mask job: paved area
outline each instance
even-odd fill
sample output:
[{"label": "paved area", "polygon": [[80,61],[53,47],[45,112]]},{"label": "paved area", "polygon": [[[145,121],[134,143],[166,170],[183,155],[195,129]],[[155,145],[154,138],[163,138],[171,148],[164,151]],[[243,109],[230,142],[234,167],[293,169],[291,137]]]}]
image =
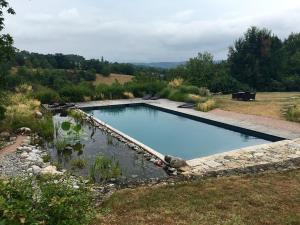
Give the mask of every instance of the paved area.
[{"label": "paved area", "polygon": [[197,111],[193,109],[185,109],[177,108],[181,103],[171,101],[164,99],[153,101],[146,101],[139,99],[134,99],[131,100],[97,101],[93,102],[77,103],[78,107],[92,107],[110,105],[128,104],[137,103],[144,103],[179,112],[212,120],[223,123],[248,129],[288,139],[283,141],[248,147],[218,154],[187,161],[188,165],[190,166],[190,170],[185,172],[188,174],[201,175],[212,173],[221,175],[235,173],[254,172],[272,169],[280,170],[290,168],[300,167],[300,124],[281,120],[272,119],[264,117],[248,115],[235,115],[235,113],[219,113],[213,112],[205,113]]}]

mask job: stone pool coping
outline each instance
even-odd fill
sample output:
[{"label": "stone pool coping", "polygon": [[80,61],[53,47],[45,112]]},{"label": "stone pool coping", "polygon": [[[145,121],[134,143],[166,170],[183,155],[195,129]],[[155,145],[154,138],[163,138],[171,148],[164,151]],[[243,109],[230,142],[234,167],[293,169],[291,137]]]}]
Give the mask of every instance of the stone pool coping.
[{"label": "stone pool coping", "polygon": [[[239,173],[250,172],[255,172],[258,170],[281,169],[300,166],[300,139],[295,139],[300,137],[300,133],[292,133],[288,131],[272,129],[258,124],[253,124],[237,120],[225,118],[197,111],[193,109],[186,109],[176,108],[182,103],[178,102],[175,102],[165,99],[154,100],[156,101],[137,99],[127,99],[125,100],[95,101],[91,102],[77,103],[76,106],[81,109],[105,106],[127,105],[136,104],[145,104],[164,110],[199,118],[200,119],[204,119],[225,125],[224,128],[235,127],[263,134],[283,140],[271,143],[261,145],[257,145],[225,152],[205,157],[197,158],[187,161],[187,162],[191,169],[185,174],[202,175],[211,173],[226,174],[238,172]],[[131,137],[105,123],[93,117],[93,119],[102,125],[122,136],[130,142],[133,142],[151,154],[164,161],[164,155],[145,145]],[[294,139],[296,140],[284,140],[285,139]]]}]

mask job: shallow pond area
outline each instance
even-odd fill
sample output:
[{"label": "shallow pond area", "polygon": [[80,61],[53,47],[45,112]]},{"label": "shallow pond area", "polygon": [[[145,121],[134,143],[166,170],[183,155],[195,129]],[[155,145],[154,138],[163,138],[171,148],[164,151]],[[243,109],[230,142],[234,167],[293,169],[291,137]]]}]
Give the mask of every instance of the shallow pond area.
[{"label": "shallow pond area", "polygon": [[[51,161],[55,164],[59,164],[63,168],[68,170],[75,174],[83,176],[89,176],[89,171],[97,156],[100,155],[117,163],[122,174],[116,180],[130,180],[134,181],[141,180],[146,180],[152,178],[159,178],[159,179],[168,177],[164,169],[155,165],[151,162],[146,160],[143,154],[139,154],[124,143],[123,143],[98,128],[95,128],[91,125],[87,123],[83,123],[81,127],[80,138],[80,144],[76,145],[79,146],[67,151],[58,151],[56,144],[49,144],[48,147],[49,153],[51,157]],[[60,126],[64,121],[72,121],[71,117],[62,117],[56,114],[53,118],[56,129],[56,131],[54,143],[60,138],[62,132],[59,132]],[[82,169],[74,168],[74,163],[78,159],[85,160],[86,164]]]}]

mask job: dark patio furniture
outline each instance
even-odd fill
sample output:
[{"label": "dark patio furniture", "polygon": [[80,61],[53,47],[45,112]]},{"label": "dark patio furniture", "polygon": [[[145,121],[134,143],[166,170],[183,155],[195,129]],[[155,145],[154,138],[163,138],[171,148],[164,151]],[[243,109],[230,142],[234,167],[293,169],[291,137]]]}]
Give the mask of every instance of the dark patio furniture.
[{"label": "dark patio furniture", "polygon": [[157,100],[161,98],[159,95],[156,95],[152,97],[151,96],[150,100]]},{"label": "dark patio furniture", "polygon": [[238,93],[233,93],[232,95],[232,99],[236,100],[245,101],[255,100],[256,94],[255,92],[236,92]]},{"label": "dark patio furniture", "polygon": [[141,99],[145,100],[149,100],[154,96],[151,94],[147,94],[149,95],[146,95]]},{"label": "dark patio furniture", "polygon": [[177,107],[180,108],[193,108],[197,105],[194,103],[187,103],[183,104]]}]

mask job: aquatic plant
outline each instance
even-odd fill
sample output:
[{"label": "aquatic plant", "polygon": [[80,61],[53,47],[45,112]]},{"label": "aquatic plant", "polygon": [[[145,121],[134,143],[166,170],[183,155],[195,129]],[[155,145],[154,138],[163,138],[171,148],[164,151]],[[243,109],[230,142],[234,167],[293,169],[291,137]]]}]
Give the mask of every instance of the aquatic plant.
[{"label": "aquatic plant", "polygon": [[55,147],[58,152],[62,152],[68,144],[67,140],[63,138],[64,139],[57,139],[54,144]]},{"label": "aquatic plant", "polygon": [[113,138],[109,135],[107,135],[107,145],[113,145]]},{"label": "aquatic plant", "polygon": [[86,116],[82,111],[78,110],[70,109],[72,110],[68,110],[68,116],[72,117],[75,121],[77,123],[83,124],[84,120],[85,120]]},{"label": "aquatic plant", "polygon": [[83,169],[87,164],[87,161],[86,160],[81,158],[76,158],[78,159],[74,159],[70,161],[70,164],[72,167],[73,168]]},{"label": "aquatic plant", "polygon": [[96,181],[105,181],[112,178],[115,178],[121,175],[121,171],[118,160],[117,163],[114,159],[110,159],[102,155],[97,155],[95,160],[93,164],[91,166],[89,172],[90,179],[95,182]]},{"label": "aquatic plant", "polygon": [[50,162],[51,158],[51,157],[48,153],[47,155],[43,155],[42,158],[44,163]]}]

